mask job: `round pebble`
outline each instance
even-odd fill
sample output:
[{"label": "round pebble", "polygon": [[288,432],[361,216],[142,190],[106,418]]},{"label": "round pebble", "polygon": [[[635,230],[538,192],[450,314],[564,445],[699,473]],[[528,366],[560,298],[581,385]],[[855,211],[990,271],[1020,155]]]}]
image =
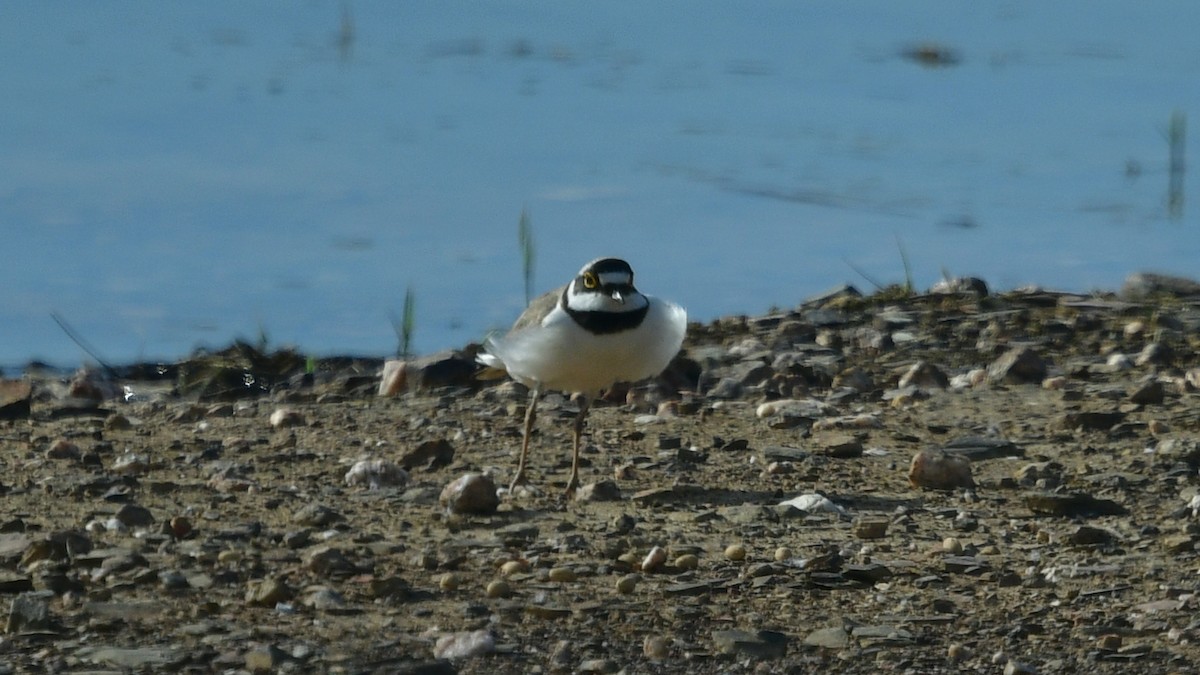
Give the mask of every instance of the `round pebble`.
[{"label": "round pebble", "polygon": [[505,577],[528,572],[530,568],[528,562],[524,560],[510,560],[500,565],[500,574]]},{"label": "round pebble", "polygon": [[776,549],[774,553],[774,559],[778,562],[783,562],[792,558],[793,557],[791,549],[785,546],[781,546]]},{"label": "round pebble", "polygon": [[439,587],[444,591],[451,591],[456,590],[462,585],[462,577],[460,574],[453,572],[449,572],[442,575],[439,580]]},{"label": "round pebble", "polygon": [[511,586],[506,580],[498,579],[490,582],[486,588],[486,596],[489,598],[506,598],[510,596],[512,592]]},{"label": "round pebble", "polygon": [[578,578],[574,570],[568,567],[554,567],[549,570],[549,577],[550,581],[561,583],[566,583],[573,582]]},{"label": "round pebble", "polygon": [[747,553],[745,546],[740,543],[736,543],[728,545],[724,552],[726,558],[731,561],[739,562],[746,559]]},{"label": "round pebble", "polygon": [[942,543],[942,550],[947,553],[954,555],[962,554],[963,550],[963,546],[960,540],[954,537],[945,537]]},{"label": "round pebble", "polygon": [[637,574],[626,574],[618,579],[616,583],[616,588],[619,593],[627,595],[633,593],[636,588],[639,578]]},{"label": "round pebble", "polygon": [[667,639],[661,636],[648,636],[644,639],[643,646],[643,651],[646,657],[656,660],[667,658],[669,645]]},{"label": "round pebble", "polygon": [[699,558],[694,554],[684,554],[675,559],[674,566],[677,568],[684,571],[688,571],[697,569],[699,565]]},{"label": "round pebble", "polygon": [[656,546],[650,550],[641,563],[641,569],[644,571],[652,571],[662,566],[667,561],[667,552],[662,547]]}]

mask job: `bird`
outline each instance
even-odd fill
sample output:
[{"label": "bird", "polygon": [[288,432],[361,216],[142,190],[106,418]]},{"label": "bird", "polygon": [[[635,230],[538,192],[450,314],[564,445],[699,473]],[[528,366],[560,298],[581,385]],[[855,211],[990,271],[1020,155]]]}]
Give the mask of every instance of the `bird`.
[{"label": "bird", "polygon": [[634,284],[634,273],[628,262],[620,258],[602,257],[589,261],[569,283],[534,299],[505,335],[487,339],[477,359],[485,367],[507,371],[509,376],[528,387],[531,393],[524,420],[522,449],[510,492],[525,481],[530,439],[539,397],[548,389],[579,395],[579,410],[573,425],[573,460],[565,496],[571,496],[579,486],[580,445],[586,417],[593,400],[616,382],[635,382],[660,374],[680,350],[686,331],[687,313],[680,305],[638,292]]}]

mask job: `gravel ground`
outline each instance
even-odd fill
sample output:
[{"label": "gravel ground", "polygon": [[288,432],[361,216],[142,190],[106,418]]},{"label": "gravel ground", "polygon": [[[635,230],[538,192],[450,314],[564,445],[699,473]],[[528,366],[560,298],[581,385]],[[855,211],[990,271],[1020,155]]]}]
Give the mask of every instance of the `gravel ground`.
[{"label": "gravel ground", "polygon": [[[785,313],[692,326],[684,353],[657,383],[614,393],[591,411],[581,494],[562,499],[570,461],[572,400],[552,393],[541,406],[531,454],[531,486],[509,493],[527,394],[518,384],[472,380],[470,350],[412,361],[400,395],[378,396],[380,361],[328,360],[311,375],[282,355],[226,363],[210,356],[162,369],[128,369],[122,378],[65,378],[34,370],[0,394],[0,581],[0,594],[11,609],[0,642],[0,672],[628,672],[1058,673],[1195,672],[1199,649],[1200,433],[1200,311],[1194,297],[1156,289],[1153,299],[1027,291],[996,295],[832,292]],[[232,372],[243,387],[204,388]]]}]

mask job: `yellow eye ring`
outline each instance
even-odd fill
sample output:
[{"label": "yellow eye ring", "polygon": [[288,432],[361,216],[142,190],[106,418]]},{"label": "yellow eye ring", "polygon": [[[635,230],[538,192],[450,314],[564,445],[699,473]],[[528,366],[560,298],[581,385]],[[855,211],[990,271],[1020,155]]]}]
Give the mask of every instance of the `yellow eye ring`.
[{"label": "yellow eye ring", "polygon": [[594,274],[590,272],[586,272],[582,276],[584,287],[589,290],[597,288],[598,284],[598,280]]}]

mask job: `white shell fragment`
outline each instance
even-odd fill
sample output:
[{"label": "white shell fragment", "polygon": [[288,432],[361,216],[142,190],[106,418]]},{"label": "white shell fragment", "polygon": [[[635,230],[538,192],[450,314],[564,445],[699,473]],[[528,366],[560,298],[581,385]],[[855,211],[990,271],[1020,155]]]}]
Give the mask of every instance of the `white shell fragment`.
[{"label": "white shell fragment", "polygon": [[824,496],[818,493],[810,493],[801,495],[785,501],[780,502],[780,506],[792,506],[800,510],[812,513],[824,512],[842,515],[847,515],[846,509],[836,504]]}]

